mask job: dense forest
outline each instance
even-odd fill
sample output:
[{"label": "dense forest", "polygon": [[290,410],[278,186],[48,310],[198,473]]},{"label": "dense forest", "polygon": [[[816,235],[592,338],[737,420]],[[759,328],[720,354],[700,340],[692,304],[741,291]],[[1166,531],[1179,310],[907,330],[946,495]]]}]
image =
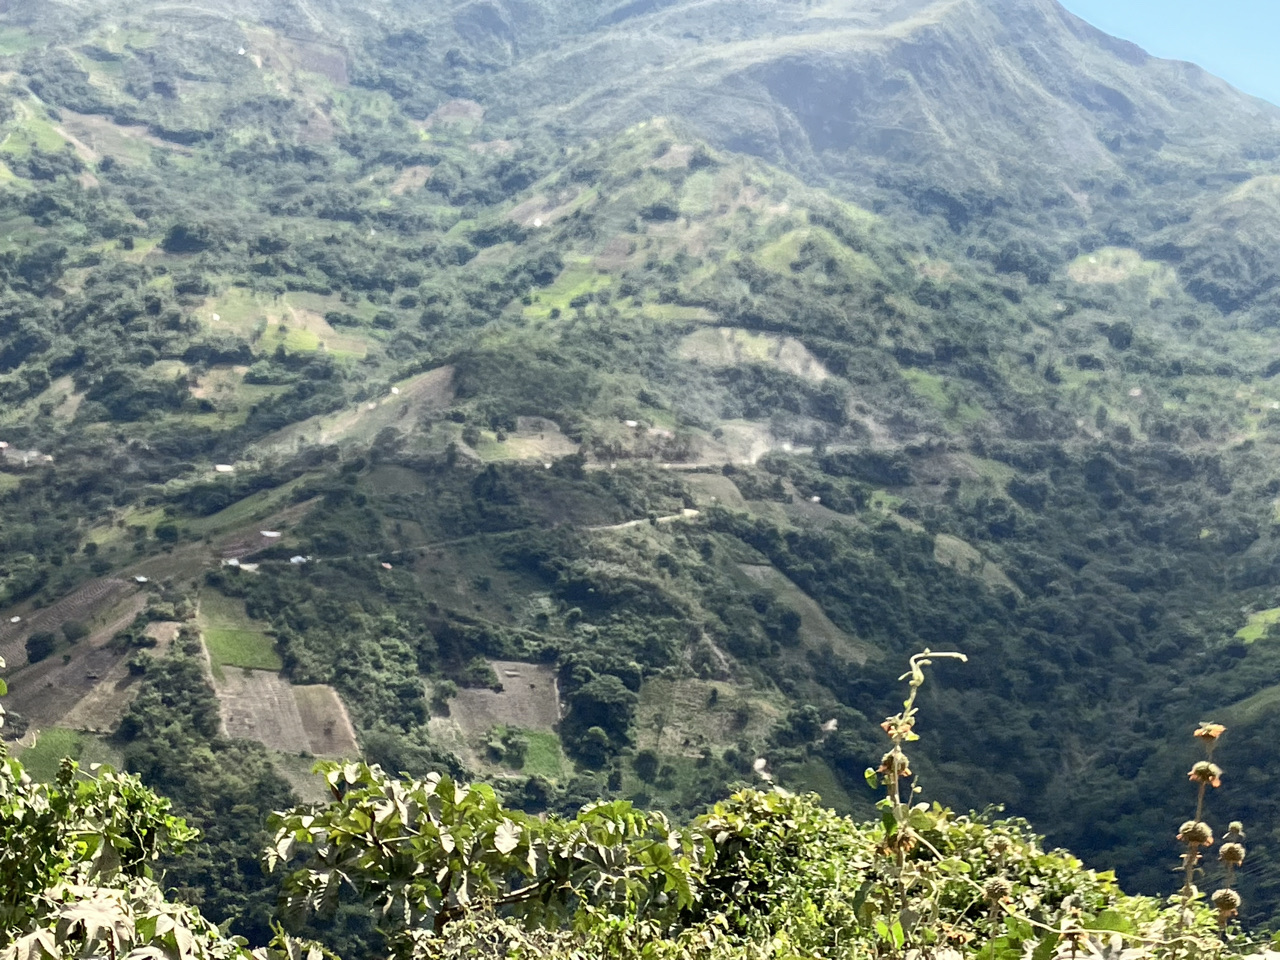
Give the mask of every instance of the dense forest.
[{"label": "dense forest", "polygon": [[[529,831],[484,867],[483,898],[503,905],[529,845],[618,830],[630,864],[636,838],[698,846],[718,816],[743,829],[794,818],[822,839],[758,868],[777,878],[842,849],[855,862],[892,850],[865,775],[885,752],[876,724],[895,708],[906,658],[925,648],[963,652],[920,691],[924,740],[911,756],[933,820],[912,825],[948,863],[1005,834],[1043,871],[1075,874],[1070,855],[1045,853],[1037,832],[1142,895],[1176,894],[1180,849],[1170,829],[1188,818],[1186,733],[1208,717],[1225,723],[1216,816],[1255,829],[1237,881],[1246,928],[1264,930],[1280,913],[1276,804],[1280,642],[1280,370],[1273,243],[1280,234],[1280,111],[1096,33],[1049,1],[917,5],[748,3],[588,5],[561,0],[526,3],[189,5],[13,2],[0,13],[0,645],[7,663],[9,749],[55,806],[82,789],[61,758],[127,770],[125,794],[164,798],[203,837],[180,855],[156,834],[154,874],[180,901],[257,946],[272,941],[281,881],[260,865],[280,811],[332,801],[324,817],[353,817],[378,791],[467,789],[481,822]],[[550,929],[582,932],[586,942],[542,941],[530,906],[523,950],[589,951],[621,916],[706,934],[688,914],[754,880],[702,862],[667,877],[659,905],[652,871],[597,900],[543,902]],[[435,923],[395,866],[371,865],[355,900],[299,886],[290,931],[355,960]],[[848,876],[821,875],[792,904],[839,900],[898,952],[906,945]],[[990,944],[998,918],[956,892],[945,922]],[[854,928],[832,918],[785,935],[814,956]],[[1092,923],[1119,897],[1105,873],[1080,881]],[[756,943],[767,907],[744,905],[739,934]],[[1010,927],[1003,950],[1058,947]],[[1145,900],[1124,916],[1136,931],[1166,908]],[[393,930],[369,912],[373,902],[409,917]]]}]

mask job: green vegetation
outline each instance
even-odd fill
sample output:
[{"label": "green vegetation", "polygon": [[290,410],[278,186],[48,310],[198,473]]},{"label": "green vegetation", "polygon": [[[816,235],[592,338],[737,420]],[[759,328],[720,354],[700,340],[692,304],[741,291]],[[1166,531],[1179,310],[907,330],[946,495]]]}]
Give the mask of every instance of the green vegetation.
[{"label": "green vegetation", "polygon": [[[1195,815],[1176,834],[1183,851],[1183,889],[1169,899],[1125,896],[1110,875],[1088,870],[1066,851],[1046,849],[1024,822],[955,812],[919,801],[905,745],[919,741],[917,700],[930,665],[964,656],[926,651],[911,657],[904,706],[881,725],[891,744],[865,782],[883,792],[878,818],[861,824],[786,791],[742,789],[682,824],[621,801],[590,803],[567,815],[538,816],[503,806],[493,788],[440,775],[396,780],[362,762],[318,765],[332,799],[271,814],[274,837],[262,837],[263,864],[280,883],[279,921],[257,938],[259,949],[214,927],[194,907],[167,900],[152,871],[189,845],[200,853],[208,844],[137,778],[104,770],[84,774],[73,760],[64,761],[51,785],[36,784],[6,755],[0,765],[0,897],[7,906],[0,928],[10,954],[65,956],[82,949],[181,954],[200,960],[284,960],[307,953],[341,956],[333,948],[401,959],[474,956],[483,948],[518,957],[803,957],[861,954],[900,958],[942,948],[970,957],[1131,948],[1160,959],[1256,955],[1258,948],[1237,925],[1241,898],[1232,885],[1247,854],[1243,825],[1232,822],[1222,835],[1219,888],[1206,900],[1194,887],[1214,834],[1209,793],[1219,787],[1222,771],[1212,760],[1225,727],[1204,722],[1194,731],[1206,758],[1191,767]],[[189,684],[191,662],[182,652],[147,693],[186,691],[197,707],[208,706],[207,690]],[[224,778],[241,786],[247,767],[205,767],[199,775],[206,788],[226,799]],[[132,713],[135,744],[154,739],[145,707]],[[247,761],[214,743],[206,762]],[[653,763],[636,763],[643,780],[653,779]]]},{"label": "green vegetation", "polygon": [[[112,744],[210,838],[203,854],[163,865],[210,917],[265,944],[275,891],[256,865],[266,813],[286,807],[299,762],[222,736],[195,635],[202,630],[215,672],[247,666],[339,691],[367,760],[414,781],[492,773],[514,824],[637,799],[689,825],[766,768],[783,789],[817,790],[843,813],[873,815],[863,773],[904,656],[929,644],[972,654],[964,685],[930,690],[929,720],[948,731],[911,758],[933,797],[961,811],[998,803],[1135,891],[1168,893],[1162,837],[1183,818],[1181,757],[1163,741],[1218,708],[1233,714],[1222,807],[1257,824],[1279,816],[1278,645],[1263,642],[1280,599],[1280,397],[1276,340],[1280,120],[1254,103],[1113,47],[1035,5],[1006,18],[963,4],[924,4],[910,20],[828,4],[704,5],[626,4],[263,3],[240,13],[144,1],[134,4],[10,4],[0,16],[0,153],[0,641],[38,661],[10,672],[27,691],[56,689],[23,723],[55,732],[74,698],[100,692],[111,658],[128,658],[138,694]],[[833,821],[807,801],[745,794],[730,809],[749,823],[793,814],[856,858],[874,857],[878,828]],[[1280,912],[1280,841],[1261,830],[1240,886],[1250,924]],[[316,925],[353,960],[381,950],[362,907]],[[937,841],[968,853],[994,827],[938,813]],[[184,621],[175,661],[146,657],[146,620]],[[989,913],[954,889],[954,924],[990,945]],[[889,954],[838,921],[793,932],[815,952],[829,934]],[[55,733],[32,754],[46,776],[55,753],[96,746]],[[1054,950],[1017,927],[991,953]],[[117,634],[101,652],[63,631],[67,622]],[[464,700],[475,709],[459,742],[436,739]],[[481,710],[499,685],[504,709],[542,711],[521,721]],[[1018,826],[1016,843],[1076,877]],[[538,665],[537,677],[493,671],[496,662]],[[935,76],[962,48],[973,70]],[[902,78],[862,96],[858,76]],[[843,877],[830,897],[856,913]],[[1135,930],[1164,909],[1144,900]],[[742,925],[763,930],[759,903]]]},{"label": "green vegetation", "polygon": [[1250,614],[1247,623],[1236,632],[1235,636],[1247,643],[1251,643],[1268,635],[1271,627],[1280,621],[1280,608],[1274,608]]},{"label": "green vegetation", "polygon": [[83,737],[75,731],[54,728],[41,732],[35,744],[23,752],[24,767],[34,779],[44,782],[51,782],[63,757],[69,757],[78,760],[83,746]]},{"label": "green vegetation", "polygon": [[271,640],[244,613],[243,605],[210,590],[201,599],[201,616],[204,641],[216,672],[218,667],[236,667],[277,671],[283,668],[283,663]]}]

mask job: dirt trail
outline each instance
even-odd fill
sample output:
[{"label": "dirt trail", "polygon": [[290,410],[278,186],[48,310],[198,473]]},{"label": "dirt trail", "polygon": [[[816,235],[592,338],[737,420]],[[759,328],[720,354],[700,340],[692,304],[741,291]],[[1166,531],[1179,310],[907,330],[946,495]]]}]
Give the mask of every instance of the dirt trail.
[{"label": "dirt trail", "polygon": [[666,524],[681,520],[691,520],[696,518],[700,515],[700,511],[690,508],[685,508],[679,513],[654,518],[652,521],[648,518],[626,521],[618,524],[588,527],[590,531],[611,531],[628,529],[651,523],[660,524]]}]

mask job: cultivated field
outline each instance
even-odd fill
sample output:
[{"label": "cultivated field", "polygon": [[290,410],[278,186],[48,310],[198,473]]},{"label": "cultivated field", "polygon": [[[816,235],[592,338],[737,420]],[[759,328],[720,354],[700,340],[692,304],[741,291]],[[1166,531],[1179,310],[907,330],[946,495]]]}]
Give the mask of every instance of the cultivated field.
[{"label": "cultivated field", "polygon": [[351,758],[360,755],[354,729],[340,697],[332,687],[324,685],[293,686],[294,697],[310,747],[310,752],[317,756],[333,756]]},{"label": "cultivated field", "polygon": [[560,720],[560,707],[556,675],[553,666],[494,660],[490,663],[503,687],[501,692],[478,688],[462,689],[450,703],[450,714],[469,736],[481,736],[495,726],[551,730]]},{"label": "cultivated field", "polygon": [[261,622],[252,620],[245,612],[243,601],[226,597],[210,589],[201,594],[199,622],[209,654],[214,675],[217,679],[222,668],[245,668],[277,672],[284,666],[271,639],[264,634]]},{"label": "cultivated field", "polygon": [[24,716],[33,727],[42,728],[62,724],[66,716],[127,658],[127,654],[110,649],[107,645],[114,634],[129,625],[145,605],[146,595],[137,594],[112,610],[108,622],[79,643],[65,647],[66,663],[58,653],[35,664],[25,666],[10,675],[6,708]]},{"label": "cultivated field", "polygon": [[718,327],[699,330],[685,337],[680,346],[680,356],[713,367],[722,367],[748,363],[765,364],[814,382],[821,382],[830,376],[824,365],[798,340],[773,334],[759,333],[738,328]]},{"label": "cultivated field", "polygon": [[[60,725],[72,730],[104,735],[109,735],[116,730],[128,707],[138,693],[141,678],[133,675],[128,671],[127,658],[119,658],[106,673],[100,675],[100,681],[60,720]],[[181,626],[177,621],[150,623],[144,632],[156,641],[156,646],[147,651],[152,657],[162,657],[168,654]]]},{"label": "cultivated field", "polygon": [[419,422],[423,413],[445,408],[453,401],[453,367],[442,367],[397,383],[391,387],[398,393],[388,393],[379,398],[363,402],[334,413],[310,418],[268,435],[255,443],[249,451],[255,456],[265,456],[275,453],[292,453],[302,444],[349,444],[356,441],[367,441],[385,427],[395,427],[407,431]]},{"label": "cultivated field", "polygon": [[320,685],[295,687],[277,673],[261,670],[227,668],[214,684],[219,700],[224,730],[229,737],[256,740],[269,748],[285,754],[348,757],[356,757],[359,751],[352,724],[338,695],[331,687]]},{"label": "cultivated field", "polygon": [[[490,660],[490,664],[503,685],[501,693],[486,689],[463,689],[449,703],[449,716],[432,718],[429,725],[433,739],[474,767],[487,766],[484,746],[494,728],[518,730],[530,741],[522,772],[557,779],[566,768],[558,737],[554,731],[561,715],[556,673],[552,666],[511,661]],[[495,775],[501,775],[502,767],[494,769]]]},{"label": "cultivated field", "polygon": [[707,752],[719,752],[743,738],[756,739],[764,737],[782,714],[778,706],[755,692],[728,682],[687,679],[652,679],[642,686],[636,715],[635,736],[637,749],[649,748],[667,756],[700,756]]},{"label": "cultivated field", "polygon": [[25,639],[33,633],[44,632],[57,633],[64,622],[73,620],[92,625],[95,615],[111,606],[130,591],[136,589],[134,584],[119,579],[105,578],[87,582],[71,594],[43,609],[29,613],[16,625],[9,622],[11,616],[27,614],[26,605],[0,611],[0,653],[11,671],[26,663]]},{"label": "cultivated field", "polygon": [[556,423],[539,417],[518,417],[516,430],[507,434],[505,440],[499,442],[491,431],[482,431],[481,439],[474,449],[481,460],[532,460],[548,462],[577,452],[578,445],[564,436]]}]

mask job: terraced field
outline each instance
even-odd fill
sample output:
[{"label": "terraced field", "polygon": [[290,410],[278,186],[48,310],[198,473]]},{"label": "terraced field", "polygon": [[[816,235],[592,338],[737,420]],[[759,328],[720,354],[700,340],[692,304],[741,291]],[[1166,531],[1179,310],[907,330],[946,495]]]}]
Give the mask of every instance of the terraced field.
[{"label": "terraced field", "polygon": [[295,687],[275,672],[228,667],[221,678],[215,680],[224,729],[228,736],[256,740],[271,749],[294,755],[353,757],[360,755],[355,733],[343,704],[333,688],[321,685]]}]

